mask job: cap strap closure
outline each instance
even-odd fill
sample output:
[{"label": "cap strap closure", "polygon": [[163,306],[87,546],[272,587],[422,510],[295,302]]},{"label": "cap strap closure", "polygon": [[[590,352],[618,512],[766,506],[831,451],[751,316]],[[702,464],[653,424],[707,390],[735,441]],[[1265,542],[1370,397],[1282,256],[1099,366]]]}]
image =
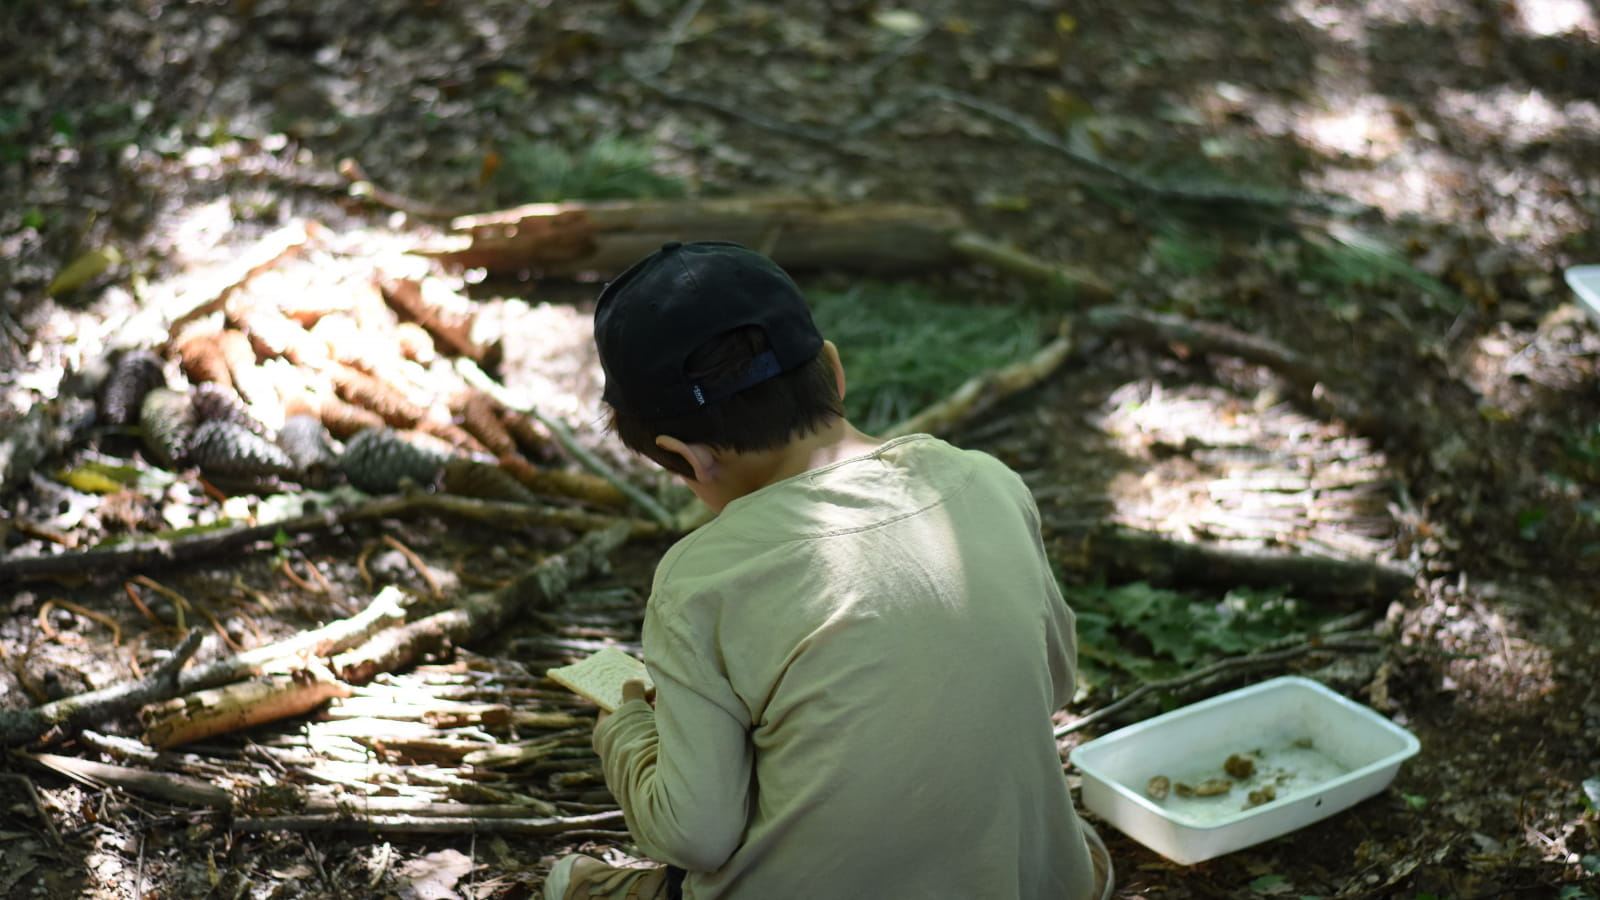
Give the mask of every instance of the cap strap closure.
[{"label": "cap strap closure", "polygon": [[783,370],[775,351],[769,350],[757,356],[740,375],[730,380],[709,385],[693,382],[690,386],[697,404],[703,406],[724,399],[748,388],[782,374]]}]

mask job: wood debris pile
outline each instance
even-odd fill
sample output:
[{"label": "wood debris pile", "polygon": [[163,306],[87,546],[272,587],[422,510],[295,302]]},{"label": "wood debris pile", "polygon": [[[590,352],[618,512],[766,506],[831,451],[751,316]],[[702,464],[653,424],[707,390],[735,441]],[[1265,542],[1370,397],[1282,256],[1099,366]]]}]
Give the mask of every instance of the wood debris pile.
[{"label": "wood debris pile", "polygon": [[[345,480],[369,494],[395,491],[405,480],[465,495],[512,501],[559,496],[613,509],[623,504],[621,492],[600,478],[550,465],[560,459],[550,435],[531,415],[511,409],[463,379],[454,366],[458,359],[490,367],[499,356],[499,345],[474,334],[474,304],[436,279],[396,276],[375,267],[325,283],[316,280],[316,266],[269,265],[173,322],[165,346],[127,351],[116,361],[101,393],[101,415],[106,424],[136,426],[146,456],[166,468],[192,466],[222,491],[270,491],[286,481],[320,489]],[[304,243],[281,257],[313,254],[318,230],[313,227]]]}]

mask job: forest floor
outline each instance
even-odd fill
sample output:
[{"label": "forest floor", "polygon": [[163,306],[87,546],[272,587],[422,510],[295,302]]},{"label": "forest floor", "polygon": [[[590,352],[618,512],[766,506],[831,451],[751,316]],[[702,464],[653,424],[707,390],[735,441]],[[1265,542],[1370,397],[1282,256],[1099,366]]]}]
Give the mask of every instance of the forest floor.
[{"label": "forest floor", "polygon": [[[314,244],[260,290],[306,293],[417,265],[404,249],[437,236],[444,221],[354,195],[338,163],[353,158],[376,184],[435,210],[483,212],[586,181],[561,165],[607,141],[648,146],[655,170],[706,197],[795,192],[843,202],[931,204],[957,209],[973,230],[1098,274],[1123,305],[1228,327],[1294,350],[1316,383],[1171,338],[1087,341],[1055,375],[948,434],[1007,460],[1033,486],[1065,584],[1084,612],[1085,685],[1063,727],[1148,681],[1203,664],[1227,646],[1188,646],[1119,606],[1140,570],[1094,544],[1107,525],[1139,529],[1182,545],[1296,552],[1405,567],[1408,590],[1310,600],[1326,618],[1353,616],[1372,645],[1355,653],[1308,651],[1268,668],[1242,668],[1062,737],[1062,752],[1135,717],[1273,674],[1308,674],[1379,710],[1422,741],[1389,789],[1293,834],[1192,866],[1175,865],[1103,823],[1123,897],[1600,897],[1600,757],[1600,332],[1561,282],[1564,267],[1600,260],[1600,7],[1582,0],[1326,0],[922,3],[520,2],[376,4],[265,0],[173,4],[65,0],[0,6],[0,429],[39,428],[47,453],[2,486],[4,558],[69,551],[111,531],[174,526],[173,509],[223,508],[186,477],[161,483],[162,501],[111,510],[51,477],[115,442],[84,442],[66,397],[109,348],[160,343],[132,327],[152,305],[204,290],[288,225],[318,222]],[[10,756],[0,767],[0,896],[17,897],[533,897],[555,855],[577,846],[627,848],[617,822],[557,837],[241,828],[201,808],[85,783]],[[170,624],[192,601],[242,646],[285,637],[359,609],[383,583],[447,599],[499,582],[571,541],[567,530],[404,518],[180,565],[0,583],[3,710],[14,710],[147,674],[178,640]],[[611,572],[493,639],[376,684],[371,694],[411,689],[577,717],[538,764],[497,770],[482,783],[575,816],[612,810],[583,742],[588,712],[539,681],[542,667],[607,642],[633,645],[653,563],[666,539],[628,543]],[[598,428],[597,367],[587,343],[591,283],[475,283],[432,269],[425,276],[472,295],[506,351],[496,373],[641,486],[674,496]],[[373,780],[307,758],[361,766],[363,746],[326,714],[221,737],[154,761],[114,752],[135,722],[99,722],[104,737],[50,748],[59,755],[194,775],[229,787],[321,784],[380,796]],[[976,265],[903,275],[920,288],[982,307],[1014,307],[1077,322],[1084,300]],[[1190,604],[1219,609],[1243,595],[1200,581],[1150,587]],[[801,273],[808,287],[848,288],[853,272]],[[462,767],[459,756],[430,759],[434,789]],[[48,292],[72,264],[107,263]],[[487,725],[460,744],[505,738]]]}]

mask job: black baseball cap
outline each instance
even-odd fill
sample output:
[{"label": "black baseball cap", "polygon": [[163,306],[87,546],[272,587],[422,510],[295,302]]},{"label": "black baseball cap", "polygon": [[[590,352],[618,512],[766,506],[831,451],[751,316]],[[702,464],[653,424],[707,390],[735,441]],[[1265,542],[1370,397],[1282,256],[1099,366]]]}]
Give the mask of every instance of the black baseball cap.
[{"label": "black baseball cap", "polygon": [[[738,243],[720,241],[674,242],[667,243],[608,282],[599,295],[594,322],[595,339],[606,378],[603,399],[618,411],[634,416],[671,417],[689,413],[812,361],[824,346],[803,295],[793,280],[774,261]],[[684,374],[688,356],[715,337],[750,324],[762,328],[770,347],[736,378],[712,384],[695,383]]]}]

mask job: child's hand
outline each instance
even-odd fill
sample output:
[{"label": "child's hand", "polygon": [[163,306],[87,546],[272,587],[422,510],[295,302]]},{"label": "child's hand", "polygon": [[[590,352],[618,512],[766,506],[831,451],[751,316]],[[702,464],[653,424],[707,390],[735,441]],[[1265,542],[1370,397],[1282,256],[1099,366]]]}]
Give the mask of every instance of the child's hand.
[{"label": "child's hand", "polygon": [[[645,681],[638,679],[629,679],[622,684],[622,697],[624,703],[634,700],[644,700],[649,701],[651,697],[647,691]],[[597,727],[612,714],[603,710],[597,718]]]}]

